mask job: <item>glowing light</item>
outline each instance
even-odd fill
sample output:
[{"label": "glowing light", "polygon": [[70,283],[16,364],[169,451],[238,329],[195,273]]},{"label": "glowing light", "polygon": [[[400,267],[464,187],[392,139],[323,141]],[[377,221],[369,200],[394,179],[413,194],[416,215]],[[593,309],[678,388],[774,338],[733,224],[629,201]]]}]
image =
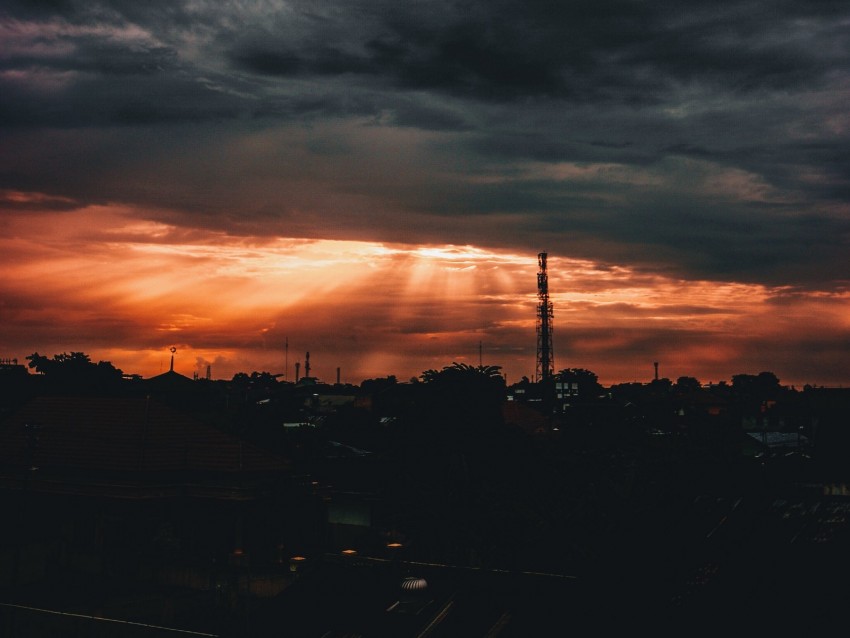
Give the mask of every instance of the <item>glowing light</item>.
[{"label": "glowing light", "polygon": [[[3,307],[5,351],[22,356],[31,352],[87,351],[94,360],[108,360],[126,372],[152,376],[169,369],[162,352],[173,343],[181,352],[176,371],[191,377],[193,371],[203,375],[210,364],[219,379],[255,370],[285,373],[283,343],[313,354],[313,376],[328,381],[339,365],[353,383],[393,373],[402,381],[456,361],[478,363],[478,344],[483,341],[486,363],[502,366],[510,381],[534,373],[536,266],[535,257],[474,246],[384,244],[369,242],[233,236],[217,231],[182,228],[140,217],[162,217],[155,211],[136,211],[125,207],[95,206],[70,212],[3,210],[5,231],[0,240],[0,259],[5,275],[0,282],[0,298],[15,301]],[[778,358],[781,352],[764,344],[786,343],[788,364],[795,363],[790,344],[846,332],[850,325],[850,292],[818,293],[732,282],[688,281],[549,254],[549,288],[555,309],[554,344],[556,367],[583,367],[597,372],[603,384],[642,378],[649,362],[661,359],[668,374],[720,379],[764,363],[760,358],[767,349]],[[6,203],[51,206],[57,203],[42,194],[5,192]],[[844,369],[842,354],[836,351],[833,366],[838,377]]]}]

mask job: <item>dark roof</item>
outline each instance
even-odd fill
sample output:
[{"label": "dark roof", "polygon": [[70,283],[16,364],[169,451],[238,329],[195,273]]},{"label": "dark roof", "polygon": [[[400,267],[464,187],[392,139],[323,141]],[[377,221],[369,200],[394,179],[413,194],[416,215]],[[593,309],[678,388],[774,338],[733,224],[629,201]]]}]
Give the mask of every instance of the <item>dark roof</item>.
[{"label": "dark roof", "polygon": [[507,401],[502,404],[502,413],[506,424],[517,426],[528,432],[534,432],[542,428],[546,428],[551,425],[551,419],[539,411],[518,401]]},{"label": "dark roof", "polygon": [[144,380],[146,387],[156,390],[170,390],[185,391],[197,388],[197,383],[192,379],[171,370],[166,372]]},{"label": "dark roof", "polygon": [[107,398],[93,397],[39,397],[28,403],[8,419],[0,431],[0,465],[9,468],[31,465],[48,470],[116,471],[143,472],[204,471],[221,472],[285,470],[288,466],[284,460],[208,426],[198,423],[190,417],[146,397]]},{"label": "dark roof", "polygon": [[763,431],[761,432],[746,432],[747,435],[758,443],[768,448],[783,447],[794,448],[807,446],[809,442],[807,437],[796,432]]}]

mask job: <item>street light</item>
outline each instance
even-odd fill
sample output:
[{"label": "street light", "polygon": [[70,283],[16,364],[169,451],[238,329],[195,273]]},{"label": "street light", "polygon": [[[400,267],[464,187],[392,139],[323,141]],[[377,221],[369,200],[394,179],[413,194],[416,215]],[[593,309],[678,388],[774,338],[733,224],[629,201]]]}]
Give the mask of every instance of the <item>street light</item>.
[{"label": "street light", "polygon": [[290,571],[297,574],[299,566],[307,559],[305,557],[298,555],[290,557]]}]

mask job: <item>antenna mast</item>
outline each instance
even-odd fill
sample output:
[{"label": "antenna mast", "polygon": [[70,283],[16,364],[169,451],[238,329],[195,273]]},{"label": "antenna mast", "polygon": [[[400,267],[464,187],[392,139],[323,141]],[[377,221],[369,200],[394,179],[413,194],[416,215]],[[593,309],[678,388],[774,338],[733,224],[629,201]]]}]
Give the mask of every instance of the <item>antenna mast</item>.
[{"label": "antenna mast", "polygon": [[537,319],[537,352],[536,373],[537,381],[546,381],[554,376],[554,362],[552,342],[553,314],[553,305],[549,298],[547,266],[547,252],[540,252],[538,256],[539,271],[537,276],[538,290]]}]

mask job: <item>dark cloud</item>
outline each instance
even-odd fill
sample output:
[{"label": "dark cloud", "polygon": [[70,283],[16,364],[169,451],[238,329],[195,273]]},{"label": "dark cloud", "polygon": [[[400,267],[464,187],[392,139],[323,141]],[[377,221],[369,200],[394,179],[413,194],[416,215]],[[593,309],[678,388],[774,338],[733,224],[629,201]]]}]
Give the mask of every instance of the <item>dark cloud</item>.
[{"label": "dark cloud", "polygon": [[75,210],[81,207],[80,203],[69,198],[21,192],[0,190],[0,210],[13,211],[50,212]]},{"label": "dark cloud", "polygon": [[850,94],[850,37],[844,27],[850,12],[842,2],[739,2],[525,1],[287,3],[263,12],[236,4],[161,1],[69,2],[8,2],[0,14],[4,47],[0,55],[0,187],[78,202],[122,202],[156,209],[172,222],[246,233],[258,231],[393,241],[476,242],[529,249],[544,243],[551,250],[608,263],[619,261],[696,278],[735,279],[828,288],[841,285],[850,230],[847,221],[850,169],[846,101]]},{"label": "dark cloud", "polygon": [[236,64],[249,71],[264,74],[280,76],[292,75],[303,69],[304,61],[298,56],[292,53],[286,53],[266,51],[258,51],[237,54],[233,54],[233,59]]},{"label": "dark cloud", "polygon": [[58,15],[72,15],[76,12],[74,0],[8,0],[0,11],[0,15],[5,15],[21,19],[27,19],[48,17]]}]

